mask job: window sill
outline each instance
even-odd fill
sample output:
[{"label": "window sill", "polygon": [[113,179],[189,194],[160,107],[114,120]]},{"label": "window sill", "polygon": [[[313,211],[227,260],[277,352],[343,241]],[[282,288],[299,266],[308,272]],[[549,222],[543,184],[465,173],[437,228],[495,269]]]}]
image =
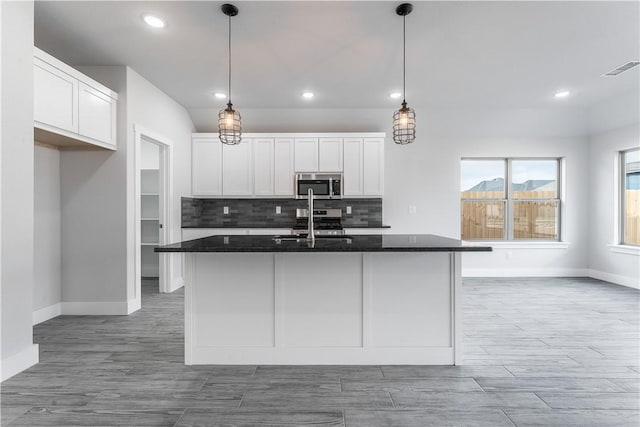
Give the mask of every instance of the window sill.
[{"label": "window sill", "polygon": [[611,244],[607,246],[610,248],[611,252],[618,253],[640,256],[640,247],[636,246],[616,244]]},{"label": "window sill", "polygon": [[490,246],[496,249],[566,249],[570,246],[570,242],[559,242],[555,241],[551,242],[525,241],[463,241],[465,245],[474,246]]}]

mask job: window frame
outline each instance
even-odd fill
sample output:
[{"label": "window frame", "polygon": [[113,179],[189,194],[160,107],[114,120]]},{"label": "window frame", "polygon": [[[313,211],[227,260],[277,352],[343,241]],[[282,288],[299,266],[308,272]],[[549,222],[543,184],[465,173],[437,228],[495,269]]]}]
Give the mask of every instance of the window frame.
[{"label": "window frame", "polygon": [[[504,162],[504,174],[505,180],[504,199],[494,199],[460,198],[461,203],[460,216],[462,216],[462,202],[476,202],[480,201],[489,202],[503,202],[505,207],[504,222],[504,237],[498,240],[484,239],[464,239],[465,241],[476,242],[486,242],[490,241],[516,243],[537,243],[535,242],[559,243],[563,242],[562,237],[562,208],[563,194],[561,194],[563,187],[561,182],[563,163],[563,157],[462,157],[460,161],[484,161],[499,160]],[[557,166],[556,169],[556,198],[539,198],[513,199],[512,173],[513,169],[513,161],[555,161]],[[556,205],[557,231],[555,239],[514,239],[514,202],[530,202],[532,201],[554,201]],[[459,231],[462,239],[462,230]]]},{"label": "window frame", "polygon": [[640,244],[629,243],[625,241],[626,233],[626,182],[626,168],[625,157],[627,153],[636,151],[640,152],[640,146],[628,149],[619,151],[618,155],[619,159],[619,189],[618,193],[619,203],[619,226],[618,241],[619,245],[635,248],[640,248]]}]

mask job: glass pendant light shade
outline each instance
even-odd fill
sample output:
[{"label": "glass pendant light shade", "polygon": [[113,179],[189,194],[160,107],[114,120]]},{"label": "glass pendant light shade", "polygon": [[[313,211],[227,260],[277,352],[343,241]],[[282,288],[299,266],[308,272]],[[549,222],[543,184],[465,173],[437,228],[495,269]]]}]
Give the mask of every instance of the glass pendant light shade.
[{"label": "glass pendant light shade", "polygon": [[228,35],[228,53],[229,57],[228,70],[228,79],[229,77],[228,87],[229,101],[226,108],[219,111],[218,116],[219,139],[223,144],[232,145],[236,145],[240,143],[242,138],[241,116],[239,112],[233,109],[231,98],[231,17],[238,15],[238,8],[231,4],[223,4],[221,8],[222,12],[229,18],[228,23],[229,34]]},{"label": "glass pendant light shade", "polygon": [[402,107],[395,112],[393,118],[393,139],[396,144],[405,145],[411,143],[415,140],[416,130],[416,122],[415,111],[411,108],[407,106],[406,102],[402,102]]},{"label": "glass pendant light shade", "polygon": [[230,145],[235,145],[240,143],[242,139],[241,116],[239,112],[233,109],[231,102],[229,102],[226,108],[219,111],[218,118],[219,139],[222,143]]}]

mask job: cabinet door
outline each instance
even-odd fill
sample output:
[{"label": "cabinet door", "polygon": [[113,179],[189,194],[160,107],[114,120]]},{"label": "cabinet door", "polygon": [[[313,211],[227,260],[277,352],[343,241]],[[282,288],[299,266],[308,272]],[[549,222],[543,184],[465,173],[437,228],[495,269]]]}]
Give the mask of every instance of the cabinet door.
[{"label": "cabinet door", "polygon": [[365,138],[363,142],[363,195],[368,196],[382,196],[384,191],[384,138]]},{"label": "cabinet door", "polygon": [[343,172],[343,140],[340,138],[321,138],[319,141],[319,171],[326,172]]},{"label": "cabinet door", "polygon": [[275,140],[274,147],[274,195],[283,196],[294,196],[294,139],[290,138],[279,138]]},{"label": "cabinet door", "polygon": [[111,145],[115,145],[116,141],[116,101],[105,94],[81,82],[79,82],[79,134],[99,141]]},{"label": "cabinet door", "polygon": [[222,194],[225,196],[250,196],[253,194],[252,177],[252,152],[251,154],[252,141],[244,138],[240,144],[234,145],[223,144],[222,151],[223,164],[222,181],[223,189]]},{"label": "cabinet door", "polygon": [[295,172],[313,172],[318,171],[318,138],[296,138],[294,152],[295,160]]},{"label": "cabinet door", "polygon": [[363,138],[345,138],[343,143],[344,163],[343,183],[344,193],[345,196],[361,196],[363,193],[363,170],[362,166],[363,148]]},{"label": "cabinet door", "polygon": [[257,196],[269,196],[274,194],[274,140],[272,139],[257,138],[253,142],[254,176],[254,194]]},{"label": "cabinet door", "polygon": [[222,145],[218,137],[209,137],[207,138],[194,138],[192,142],[192,194],[195,196],[213,196],[222,195]]},{"label": "cabinet door", "polygon": [[37,58],[34,58],[34,121],[64,130],[78,133],[78,80]]}]

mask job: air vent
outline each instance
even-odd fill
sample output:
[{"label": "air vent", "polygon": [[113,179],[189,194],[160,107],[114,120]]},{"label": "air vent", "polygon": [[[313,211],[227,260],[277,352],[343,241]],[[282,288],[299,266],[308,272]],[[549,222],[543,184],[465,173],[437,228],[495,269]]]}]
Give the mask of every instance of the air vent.
[{"label": "air vent", "polygon": [[615,77],[626,71],[639,65],[640,65],[640,61],[631,61],[629,62],[624,64],[602,75],[602,77]]}]

